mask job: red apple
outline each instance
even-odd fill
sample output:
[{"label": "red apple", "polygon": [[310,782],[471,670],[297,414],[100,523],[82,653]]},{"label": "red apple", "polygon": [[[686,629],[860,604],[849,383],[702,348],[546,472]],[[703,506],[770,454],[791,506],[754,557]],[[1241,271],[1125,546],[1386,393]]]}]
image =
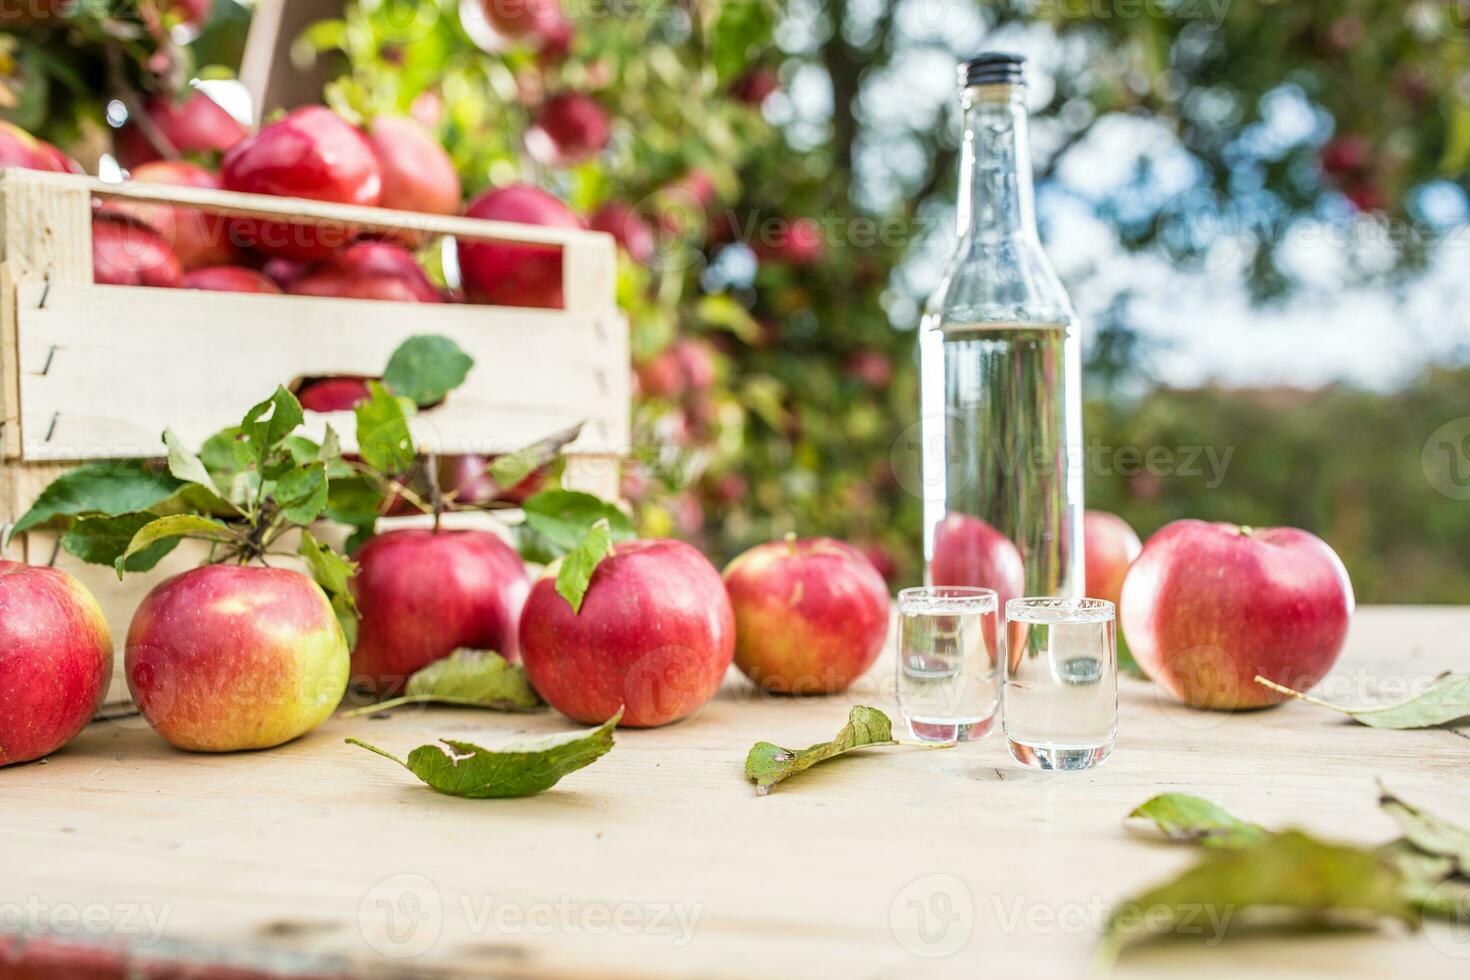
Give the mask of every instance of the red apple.
[{"label": "red apple", "polygon": [[634,372],[639,392],[643,397],[671,399],[679,397],[685,389],[686,380],[676,352],[670,347],[651,358],[634,366]]},{"label": "red apple", "polygon": [[485,20],[493,30],[504,38],[513,39],[538,34],[544,25],[548,25],[562,17],[559,0],[479,0],[481,12]]},{"label": "red apple", "polygon": [[53,172],[84,173],[80,165],[52,145],[35,137],[25,130],[0,119],[0,168],[11,167]]},{"label": "red apple", "polygon": [[706,340],[684,338],[676,341],[672,349],[688,389],[694,392],[706,391],[714,382],[716,374],[714,347]]},{"label": "red apple", "polygon": [[604,722],[624,706],[623,726],[652,727],[686,717],[701,708],[716,692],[733,657],[735,641],[734,615],[718,572],[698,550],[681,541],[663,539],[620,542],[595,570],[578,612],[555,590],[556,565],[550,566],[533,586],[520,625],[521,653],[532,685],[554,708],[587,725]]},{"label": "red apple", "polygon": [[145,223],[123,214],[100,211],[93,215],[93,252],[94,282],[101,284],[175,288],[183,284],[183,270],[167,242]]},{"label": "red apple", "polygon": [[947,516],[937,525],[930,574],[933,585],[989,588],[997,592],[999,615],[1003,621],[1006,602],[1023,595],[1025,587],[1024,562],[1016,545],[990,524],[973,516],[955,512]]},{"label": "red apple", "polygon": [[859,550],[832,538],[769,542],[744,552],[727,566],[723,576],[735,615],[737,640],[734,662],[753,682],[768,690],[796,694],[831,693],[844,690],[873,664],[887,639],[891,599],[882,576]]},{"label": "red apple", "polygon": [[271,279],[259,271],[245,267],[229,265],[222,265],[196,269],[187,273],[183,281],[184,288],[217,291],[274,294],[282,293],[280,287]]},{"label": "red apple", "polygon": [[493,650],[513,661],[518,660],[517,624],[530,586],[521,558],[493,532],[408,529],[389,532],[370,539],[356,554],[360,569],[352,584],[362,618],[352,662],[354,681],[381,695],[395,694],[413,672],[462,648]]},{"label": "red apple", "polygon": [[440,456],[439,483],[446,493],[456,492],[456,504],[483,504],[495,501],[505,501],[518,504],[545,487],[548,472],[545,468],[537,469],[510,488],[503,488],[489,473],[486,466],[497,457],[478,455]]},{"label": "red apple", "polygon": [[[451,158],[433,135],[415,120],[407,117],[385,115],[373,119],[366,133],[378,159],[383,179],[383,189],[380,204],[384,208],[430,214],[454,215],[460,211],[462,192],[460,178]],[[397,240],[414,248],[428,236],[404,231],[392,235]]]},{"label": "red apple", "polygon": [[[307,106],[295,110],[232,147],[224,156],[221,171],[222,183],[227,190],[308,199],[360,206],[378,206],[383,192],[382,172],[371,144],[362,133],[337,114],[321,106]],[[232,220],[235,238],[266,254],[304,261],[320,260],[355,236],[352,227],[332,223],[311,225],[241,218]]]},{"label": "red apple", "polygon": [[1318,537],[1297,528],[1253,528],[1183,519],[1166,526],[1150,538],[1126,575],[1122,597],[1122,625],[1131,653],[1148,676],[1179,700],[1195,707],[1224,709],[1255,708],[1279,703],[1284,697],[1254,682],[1257,675],[1298,690],[1309,690],[1327,674],[1341,651],[1355,604],[1349,576],[1335,552]]},{"label": "red apple", "polygon": [[780,81],[778,73],[769,67],[757,66],[741,76],[731,87],[731,93],[737,100],[756,107],[763,104],[768,97],[780,88]]},{"label": "red apple", "polygon": [[654,234],[647,220],[628,205],[620,202],[608,202],[596,211],[589,220],[589,229],[611,234],[623,250],[636,262],[647,265],[653,258],[657,249]]},{"label": "red apple", "polygon": [[[465,290],[472,302],[543,308],[563,307],[562,264],[560,249],[546,245],[475,242],[462,239],[458,242],[459,263]],[[485,192],[471,203],[466,212],[468,217],[581,230],[582,222],[566,205],[551,194],[531,185],[515,184]]]},{"label": "red apple", "polygon": [[260,270],[283,290],[312,271],[316,267],[313,263],[294,260],[280,257],[265,260]]},{"label": "red apple", "polygon": [[1087,510],[1084,517],[1084,548],[1086,593],[1088,597],[1104,599],[1120,605],[1123,582],[1128,569],[1142,549],[1141,541],[1131,526],[1119,516],[1107,512]]},{"label": "red apple", "polygon": [[201,567],[167,579],[152,590],[135,612],[128,634],[125,664],[130,693],[147,721],[165,740],[182,749],[213,752],[268,748],[292,740],[321,724],[336,708],[347,688],[349,656],[345,637],[324,591],[305,575],[285,569],[220,564]]},{"label": "red apple", "polygon": [[533,158],[547,166],[571,166],[588,160],[606,147],[610,137],[610,128],[607,113],[593,98],[581,93],[572,92],[558,94],[547,99],[525,137],[527,150]]},{"label": "red apple", "polygon": [[851,377],[875,389],[880,389],[888,385],[893,375],[893,365],[891,359],[880,352],[865,348],[854,352],[847,360],[845,366],[846,373]]},{"label": "red apple", "polygon": [[[240,252],[230,240],[226,218],[191,208],[146,202],[112,201],[104,205],[104,210],[130,214],[153,227],[170,246],[185,271],[209,266],[230,265],[239,262]],[[212,189],[220,187],[218,177],[202,167],[188,162],[160,160],[143,164],[133,169],[130,178],[141,182]]]},{"label": "red apple", "polygon": [[353,410],[357,405],[370,399],[371,394],[366,380],[360,378],[332,377],[308,383],[299,393],[298,399],[304,410],[322,413]]},{"label": "red apple", "polygon": [[296,280],[287,287],[287,292],[296,295],[429,303],[443,303],[443,297],[430,281],[411,253],[396,243],[381,241],[360,241],[335,254],[319,267]]},{"label": "red apple", "polygon": [[95,598],[75,579],[59,570],[0,560],[0,767],[44,757],[70,742],[91,721],[105,695],[112,672],[113,648],[105,617]]},{"label": "red apple", "polygon": [[763,236],[762,240],[752,243],[752,248],[761,259],[798,266],[810,265],[819,261],[825,253],[825,243],[821,224],[813,218],[803,217],[795,220],[783,227]]},{"label": "red apple", "polygon": [[[203,91],[195,88],[179,99],[160,97],[150,100],[143,110],[157,130],[180,155],[210,157],[230,149],[248,135],[248,129]],[[114,149],[120,165],[131,169],[148,162],[163,159],[163,154],[146,137],[136,123],[127,123],[114,136]]]}]

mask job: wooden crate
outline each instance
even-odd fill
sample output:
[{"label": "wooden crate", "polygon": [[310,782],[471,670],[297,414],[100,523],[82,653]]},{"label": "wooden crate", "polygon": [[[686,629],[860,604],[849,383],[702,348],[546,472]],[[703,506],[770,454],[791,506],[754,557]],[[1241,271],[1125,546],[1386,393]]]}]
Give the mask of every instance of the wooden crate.
[{"label": "wooden crate", "polygon": [[[628,328],[615,303],[615,249],[610,235],[143,183],[109,184],[86,177],[3,169],[0,178],[0,531],[20,517],[52,478],[83,461],[163,457],[162,430],[171,426],[189,446],[238,421],[243,411],[279,385],[305,377],[379,374],[397,345],[412,335],[434,333],[451,337],[476,360],[462,388],[412,421],[415,439],[425,453],[490,453],[511,450],[583,421],[581,436],[567,448],[566,485],[615,498],[619,461],[629,444]],[[91,220],[94,203],[108,199],[196,207],[205,212],[379,230],[402,229],[473,240],[556,245],[563,254],[565,309],[555,310],[473,305],[438,305],[94,285]],[[131,575],[121,584],[108,569],[82,564],[59,550],[54,533],[18,535],[3,556],[38,564],[52,561],[81,578],[99,597],[119,645],[137,602],[159,579],[197,563],[199,553],[182,546],[150,574]],[[354,449],[352,414],[312,414],[308,432],[318,438],[329,422]]]}]

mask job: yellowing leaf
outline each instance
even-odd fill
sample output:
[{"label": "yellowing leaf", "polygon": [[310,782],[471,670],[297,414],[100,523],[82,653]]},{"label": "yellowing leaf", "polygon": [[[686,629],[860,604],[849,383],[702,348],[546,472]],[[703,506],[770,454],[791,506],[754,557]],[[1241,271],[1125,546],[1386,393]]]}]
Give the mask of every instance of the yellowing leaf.
[{"label": "yellowing leaf", "polygon": [[1463,719],[1470,720],[1470,674],[1446,672],[1437,677],[1425,691],[1407,700],[1389,705],[1354,708],[1341,706],[1317,699],[1259,676],[1254,679],[1258,684],[1296,699],[1345,714],[1354,720],[1370,727],[1389,729],[1419,729],[1449,724]]}]

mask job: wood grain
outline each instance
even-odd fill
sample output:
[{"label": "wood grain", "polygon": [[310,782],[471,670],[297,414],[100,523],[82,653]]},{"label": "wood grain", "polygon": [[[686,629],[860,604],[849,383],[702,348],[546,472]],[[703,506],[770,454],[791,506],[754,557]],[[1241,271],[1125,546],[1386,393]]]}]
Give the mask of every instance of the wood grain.
[{"label": "wood grain", "polygon": [[[998,739],[947,750],[892,749],[864,752],[807,772],[759,799],[740,772],[746,749],[759,738],[797,747],[832,736],[854,702],[892,709],[891,653],[847,697],[763,699],[736,675],[698,717],[660,730],[619,732],[612,754],[536,799],[470,802],[437,795],[388,762],[341,742],[350,734],[399,753],[438,736],[490,743],[517,733],[568,729],[557,715],[507,716],[441,708],[329,723],[296,743],[265,753],[199,757],[170,750],[135,718],[96,725],[48,762],[0,771],[0,867],[5,868],[5,902],[144,909],[167,918],[157,951],[186,946],[195,957],[278,964],[283,956],[347,975],[575,977],[752,976],[1084,976],[1095,943],[1094,924],[1111,904],[1187,866],[1194,853],[1131,833],[1122,823],[1129,809],[1159,791],[1196,792],[1267,826],[1290,826],[1369,845],[1395,834],[1376,806],[1376,780],[1452,818],[1470,813],[1469,741],[1452,731],[1394,732],[1368,729],[1302,703],[1250,714],[1199,714],[1162,703],[1145,682],[1124,682],[1118,751],[1104,767],[1084,774],[1043,774],[1018,767]],[[1235,934],[1216,947],[1164,942],[1126,955],[1117,977],[1463,977],[1470,938],[1436,925],[1423,934],[1392,928],[1315,935]],[[1359,613],[1342,663],[1320,690],[1349,699],[1423,682],[1445,668],[1470,669],[1470,609],[1365,609]],[[954,954],[934,959],[906,926],[913,902],[969,934]],[[387,931],[387,909],[397,909],[398,945]]]}]

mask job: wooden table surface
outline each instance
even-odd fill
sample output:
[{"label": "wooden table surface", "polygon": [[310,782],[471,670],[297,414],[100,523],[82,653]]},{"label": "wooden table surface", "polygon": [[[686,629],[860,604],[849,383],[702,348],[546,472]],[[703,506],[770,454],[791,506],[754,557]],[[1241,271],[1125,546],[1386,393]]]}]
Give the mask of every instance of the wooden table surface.
[{"label": "wooden table surface", "polygon": [[[1159,791],[1196,792],[1266,826],[1296,825],[1343,840],[1373,845],[1395,835],[1376,805],[1375,780],[1450,817],[1470,818],[1470,737],[1453,731],[1377,732],[1302,703],[1253,714],[1199,714],[1163,704],[1145,682],[1124,681],[1118,747],[1106,766],[1080,775],[1031,772],[1011,761],[999,737],[950,750],[882,749],[819,767],[758,798],[741,768],[754,740],[801,746],[833,736],[853,702],[893,709],[890,656],[850,696],[811,700],[763,699],[735,674],[698,717],[657,731],[619,731],[613,753],[535,799],[474,801],[446,797],[342,739],[354,735],[399,753],[440,736],[476,741],[568,727],[555,713],[519,717],[445,708],[328,723],[302,740],[270,752],[207,757],[174,751],[136,720],[100,723],[47,762],[0,770],[0,933],[48,924],[59,948],[135,957],[353,976],[1059,976],[1085,975],[1107,907],[1194,861],[1193,851],[1129,832],[1122,819],[1132,807]],[[1118,977],[1236,976],[1465,978],[1470,967],[1470,932],[1435,926],[1421,933],[1390,927],[1328,935],[1234,933],[1217,945],[1162,941],[1125,953]],[[1346,653],[1320,690],[1344,700],[1425,683],[1442,669],[1470,669],[1470,608],[1370,608],[1359,611]]]}]

